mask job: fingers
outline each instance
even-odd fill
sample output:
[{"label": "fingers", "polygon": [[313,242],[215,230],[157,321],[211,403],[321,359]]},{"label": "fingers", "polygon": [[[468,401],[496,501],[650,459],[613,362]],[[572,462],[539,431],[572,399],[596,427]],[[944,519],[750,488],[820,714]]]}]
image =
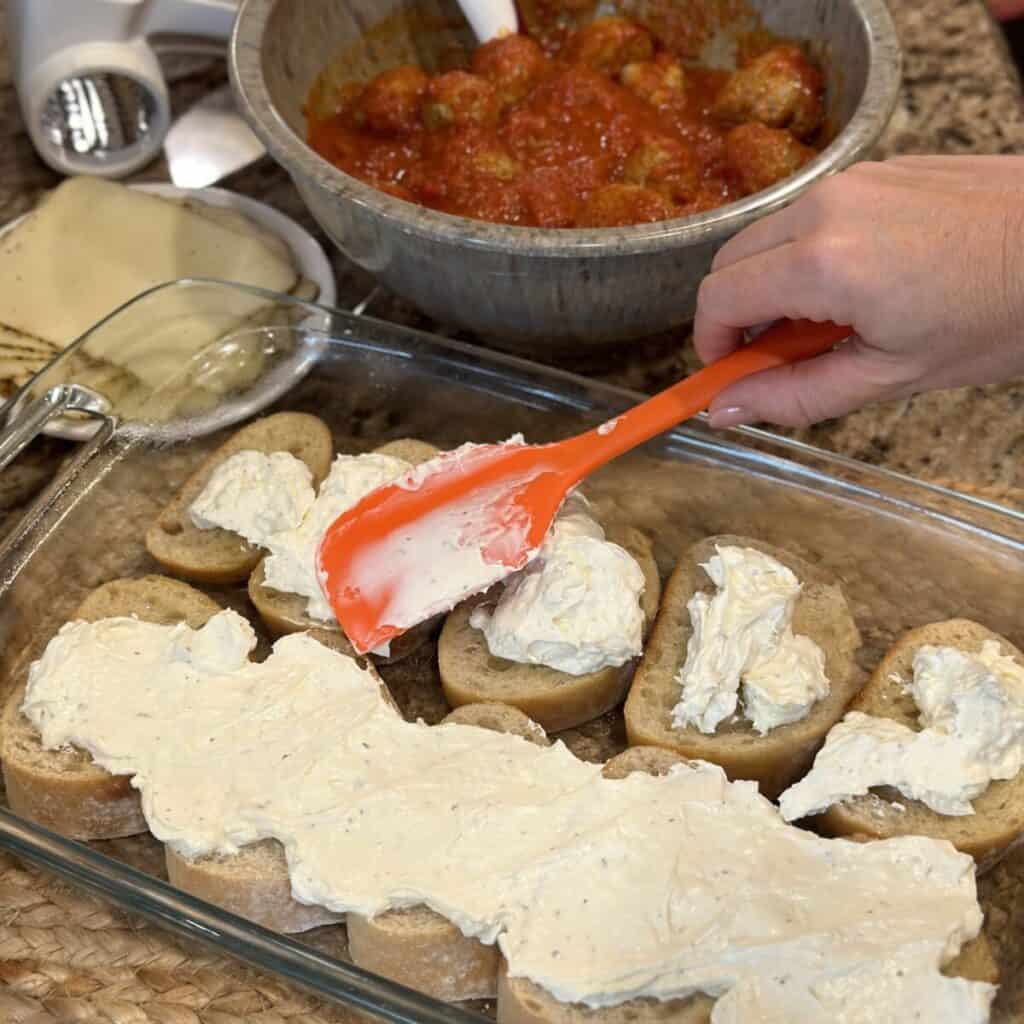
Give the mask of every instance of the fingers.
[{"label": "fingers", "polygon": [[844,253],[842,238],[811,238],[787,243],[713,272],[704,279],[698,292],[698,306],[694,324],[694,346],[704,364],[725,356],[741,343],[743,328],[787,318],[854,324],[847,284],[847,273],[850,262]]},{"label": "fingers", "polygon": [[738,382],[725,390],[713,401],[709,410],[709,422],[715,428],[762,422],[791,427],[801,427],[847,414],[869,403],[912,393],[916,382],[905,366],[892,361],[884,354],[867,348],[860,339],[854,338],[832,352],[804,362],[759,373]]},{"label": "fingers", "polygon": [[712,273],[745,259],[794,240],[796,228],[793,206],[789,206],[754,223],[729,239],[716,254],[711,267]]}]

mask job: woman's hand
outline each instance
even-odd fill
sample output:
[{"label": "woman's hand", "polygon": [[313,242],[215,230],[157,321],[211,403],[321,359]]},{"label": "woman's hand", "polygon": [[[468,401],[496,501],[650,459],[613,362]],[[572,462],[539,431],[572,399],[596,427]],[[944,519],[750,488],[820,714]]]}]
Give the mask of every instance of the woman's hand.
[{"label": "woman's hand", "polygon": [[798,365],[767,371],[739,382],[720,394],[710,409],[714,427],[762,421],[797,427],[842,415],[874,401],[904,397],[923,390],[993,383],[1024,372],[1024,157],[906,157],[882,163],[863,163],[816,184],[792,205],[739,233],[721,249],[699,291],[694,337],[698,354],[705,363],[719,359],[742,343],[744,330],[787,317],[851,324],[856,335],[833,352]]}]

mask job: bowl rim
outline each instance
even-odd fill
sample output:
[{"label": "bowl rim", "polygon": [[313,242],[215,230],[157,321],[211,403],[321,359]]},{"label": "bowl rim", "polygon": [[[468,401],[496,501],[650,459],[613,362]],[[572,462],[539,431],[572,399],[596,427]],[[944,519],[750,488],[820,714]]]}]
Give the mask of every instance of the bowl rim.
[{"label": "bowl rim", "polygon": [[318,186],[335,198],[348,202],[397,231],[464,248],[552,258],[584,258],[660,251],[724,239],[752,221],[784,207],[815,182],[854,163],[881,136],[897,103],[902,71],[902,52],[894,23],[884,0],[849,0],[867,41],[868,63],[864,90],[850,121],[821,153],[794,175],[768,189],[710,211],[655,223],[610,228],[554,229],[499,224],[450,214],[391,196],[347,174],[316,153],[284,120],[270,95],[261,71],[261,43],[271,14],[280,0],[242,0],[230,40],[228,65],[232,88],[242,113],[275,160],[292,175]]}]

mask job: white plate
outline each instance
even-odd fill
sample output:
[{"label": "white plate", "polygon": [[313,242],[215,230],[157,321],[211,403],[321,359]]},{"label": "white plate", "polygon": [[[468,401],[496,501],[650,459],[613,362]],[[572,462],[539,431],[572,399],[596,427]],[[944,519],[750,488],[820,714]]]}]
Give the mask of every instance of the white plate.
[{"label": "white plate", "polygon": [[[136,183],[128,187],[167,198],[192,198],[213,206],[232,209],[248,217],[255,223],[282,239],[290,247],[298,273],[316,284],[318,288],[317,304],[331,307],[337,302],[337,291],[333,270],[322,247],[308,232],[292,219],[260,201],[220,188],[186,189],[167,183]],[[59,419],[48,424],[42,431],[48,435],[78,441],[87,440],[97,429],[93,424],[63,421]],[[0,226],[0,239],[25,218],[26,214]],[[4,410],[9,413],[14,411],[12,403]]]}]

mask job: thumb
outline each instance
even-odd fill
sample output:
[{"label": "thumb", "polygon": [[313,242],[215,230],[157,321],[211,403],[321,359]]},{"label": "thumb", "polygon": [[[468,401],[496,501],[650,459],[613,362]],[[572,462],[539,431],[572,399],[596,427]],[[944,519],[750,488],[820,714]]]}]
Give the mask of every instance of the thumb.
[{"label": "thumb", "polygon": [[721,392],[709,406],[709,422],[712,427],[719,428],[762,422],[791,427],[802,427],[847,414],[873,402],[909,393],[913,379],[907,368],[887,353],[869,347],[858,337],[854,336],[832,352],[801,362],[764,371],[742,379]]}]

